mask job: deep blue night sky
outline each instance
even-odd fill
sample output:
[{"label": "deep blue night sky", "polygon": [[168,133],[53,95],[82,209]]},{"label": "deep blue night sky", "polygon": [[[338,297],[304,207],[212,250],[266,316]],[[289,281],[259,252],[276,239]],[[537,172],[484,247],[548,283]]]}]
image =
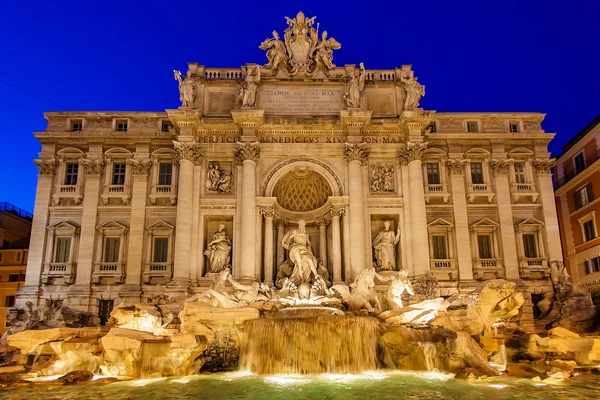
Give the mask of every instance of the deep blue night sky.
[{"label": "deep blue night sky", "polygon": [[557,154],[561,146],[600,113],[600,84],[598,58],[600,0],[561,2],[548,0],[361,2],[351,6],[346,2],[325,1],[305,2],[278,1],[260,2],[210,1],[184,2],[138,1],[22,1],[0,1],[0,51],[0,109],[3,139],[2,144],[0,198],[33,212],[37,172],[32,162],[41,148],[31,133],[45,129],[44,111],[158,111],[179,106],[177,85],[173,78],[172,69],[186,70],[187,61],[195,61],[208,67],[237,67],[249,62],[266,63],[265,54],[256,47],[276,29],[282,34],[286,26],[284,16],[292,17],[301,9],[308,17],[316,15],[321,28],[341,43],[343,47],[333,54],[336,65],[365,63],[367,69],[390,69],[403,64],[412,64],[420,82],[426,85],[426,95],[421,103],[424,108],[442,111],[532,111],[548,113],[543,126],[547,132],[557,132],[550,149]]}]

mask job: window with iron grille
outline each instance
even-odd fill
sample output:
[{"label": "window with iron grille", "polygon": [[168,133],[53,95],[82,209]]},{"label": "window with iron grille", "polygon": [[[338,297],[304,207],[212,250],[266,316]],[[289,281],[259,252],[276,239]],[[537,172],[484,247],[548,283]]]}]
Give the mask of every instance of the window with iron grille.
[{"label": "window with iron grille", "polygon": [[154,237],[154,243],[153,262],[159,263],[163,263],[167,262],[168,254],[168,250],[169,238],[165,237]]},{"label": "window with iron grille", "polygon": [[70,126],[70,130],[74,132],[82,131],[83,127],[83,121],[81,120],[71,120]]},{"label": "window with iron grille", "polygon": [[491,240],[491,236],[489,235],[479,235],[477,236],[478,246],[479,258],[482,259],[489,259],[493,258],[492,253]]},{"label": "window with iron grille", "polygon": [[468,121],[467,124],[467,132],[472,133],[477,133],[478,131],[478,123],[475,121]]},{"label": "window with iron grille", "polygon": [[473,184],[482,184],[484,183],[483,170],[483,164],[480,162],[473,162],[475,163],[471,163],[471,179]]},{"label": "window with iron grille", "polygon": [[117,120],[115,123],[115,131],[120,132],[127,132],[128,130],[128,121],[126,120]]},{"label": "window with iron grille", "polygon": [[439,163],[427,163],[427,168],[428,184],[440,184],[440,174]]},{"label": "window with iron grille", "polygon": [[522,237],[523,237],[524,255],[527,258],[537,258],[536,235],[534,234],[523,234]]},{"label": "window with iron grille", "polygon": [[54,259],[54,263],[64,263],[69,262],[69,257],[71,241],[71,237],[56,237],[56,243]]},{"label": "window with iron grille", "polygon": [[126,168],[126,164],[124,163],[114,163],[113,166],[113,175],[112,184],[115,185],[124,185]]},{"label": "window with iron grille", "polygon": [[74,185],[77,183],[78,173],[78,168],[79,164],[71,162],[66,164],[65,175],[65,185]]},{"label": "window with iron grille", "polygon": [[447,259],[446,242],[446,236],[442,235],[433,235],[432,238],[433,253],[434,259]]},{"label": "window with iron grille", "polygon": [[110,263],[119,261],[120,237],[108,237],[105,239],[104,258],[104,262],[108,262]]},{"label": "window with iron grille", "polygon": [[171,185],[172,181],[172,164],[170,163],[160,163],[159,166],[159,180],[158,184],[161,185]]},{"label": "window with iron grille", "polygon": [[589,182],[586,186],[579,190],[574,193],[574,199],[575,209],[579,209],[586,205],[594,199],[593,195],[592,186]]},{"label": "window with iron grille", "polygon": [[114,306],[114,300],[99,300],[98,305],[98,316],[100,320],[100,325],[105,326],[108,321],[110,317],[110,314]]},{"label": "window with iron grille", "polygon": [[519,132],[519,127],[518,123],[510,123],[509,126],[509,132],[514,133]]}]

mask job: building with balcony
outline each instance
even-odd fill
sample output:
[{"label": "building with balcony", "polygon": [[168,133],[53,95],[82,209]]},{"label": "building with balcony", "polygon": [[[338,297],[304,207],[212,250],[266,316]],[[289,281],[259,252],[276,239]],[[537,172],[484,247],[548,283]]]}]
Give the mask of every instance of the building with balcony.
[{"label": "building with balcony", "polygon": [[600,116],[598,116],[563,147],[563,154],[555,161],[555,183],[558,213],[562,235],[562,242],[566,264],[574,282],[583,289],[590,292],[596,304],[600,304],[600,238],[598,234],[596,215],[600,216]]},{"label": "building with balcony", "polygon": [[25,279],[25,274],[28,257],[28,249],[32,220],[33,215],[7,202],[0,202],[0,334],[6,331],[6,311],[15,304],[16,296],[17,292],[24,283]]},{"label": "building with balcony", "polygon": [[257,280],[273,286],[289,255],[281,240],[304,219],[312,251],[334,283],[351,281],[364,269],[378,264],[373,241],[387,225],[397,235],[385,265],[408,270],[410,278],[419,278],[432,271],[440,283],[442,296],[473,290],[484,280],[501,278],[523,282],[530,294],[540,295],[552,289],[549,264],[563,261],[547,146],[554,135],[542,129],[544,114],[533,112],[497,113],[465,112],[438,112],[419,108],[415,74],[410,65],[388,70],[368,70],[354,65],[336,66],[309,54],[310,64],[287,65],[291,58],[276,58],[269,52],[269,65],[248,64],[240,68],[209,68],[192,62],[180,84],[182,107],[158,112],[46,112],[47,128],[34,134],[43,146],[38,159],[39,174],[33,234],[26,284],[19,293],[19,301],[63,300],[69,307],[98,312],[117,302],[135,302],[158,295],[182,296],[208,288],[216,272],[205,254],[218,229],[223,229],[231,244],[230,264],[234,278],[244,282]]}]

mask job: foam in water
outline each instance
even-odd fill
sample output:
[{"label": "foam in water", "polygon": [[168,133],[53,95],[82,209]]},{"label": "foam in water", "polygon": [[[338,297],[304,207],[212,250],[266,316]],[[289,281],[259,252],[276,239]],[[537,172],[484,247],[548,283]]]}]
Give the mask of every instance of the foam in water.
[{"label": "foam in water", "polygon": [[319,374],[323,373],[354,374],[377,368],[376,350],[379,333],[379,323],[375,318],[356,316],[321,315],[303,317],[263,318],[250,321],[246,323],[240,358],[240,369],[260,374]]}]

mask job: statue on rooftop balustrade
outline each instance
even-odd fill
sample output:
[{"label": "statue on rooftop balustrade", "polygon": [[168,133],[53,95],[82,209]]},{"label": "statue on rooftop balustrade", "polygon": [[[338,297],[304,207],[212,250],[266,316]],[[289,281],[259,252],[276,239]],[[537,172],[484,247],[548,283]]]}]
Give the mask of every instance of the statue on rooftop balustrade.
[{"label": "statue on rooftop balustrade", "polygon": [[364,87],[366,77],[364,65],[361,61],[359,68],[359,74],[358,79],[353,72],[350,80],[347,84],[346,89],[346,93],[344,94],[344,98],[346,105],[348,109],[353,109],[360,108],[360,101],[361,93]]},{"label": "statue on rooftop balustrade", "polygon": [[260,68],[257,64],[254,66],[248,66],[246,75],[243,82],[241,83],[240,90],[238,98],[242,100],[242,107],[255,107],[256,103],[256,94],[261,77]]},{"label": "statue on rooftop balustrade", "polygon": [[421,97],[425,95],[425,86],[417,82],[418,78],[414,77],[413,71],[410,71],[410,73],[406,75],[401,75],[401,81],[404,82],[404,89],[406,93],[405,104],[404,110],[415,110],[418,108]]},{"label": "statue on rooftop balustrade", "polygon": [[194,108],[195,104],[196,94],[195,85],[191,76],[191,71],[188,70],[186,77],[182,80],[180,71],[174,70],[174,74],[175,80],[177,80],[179,84],[180,98],[183,107]]}]

